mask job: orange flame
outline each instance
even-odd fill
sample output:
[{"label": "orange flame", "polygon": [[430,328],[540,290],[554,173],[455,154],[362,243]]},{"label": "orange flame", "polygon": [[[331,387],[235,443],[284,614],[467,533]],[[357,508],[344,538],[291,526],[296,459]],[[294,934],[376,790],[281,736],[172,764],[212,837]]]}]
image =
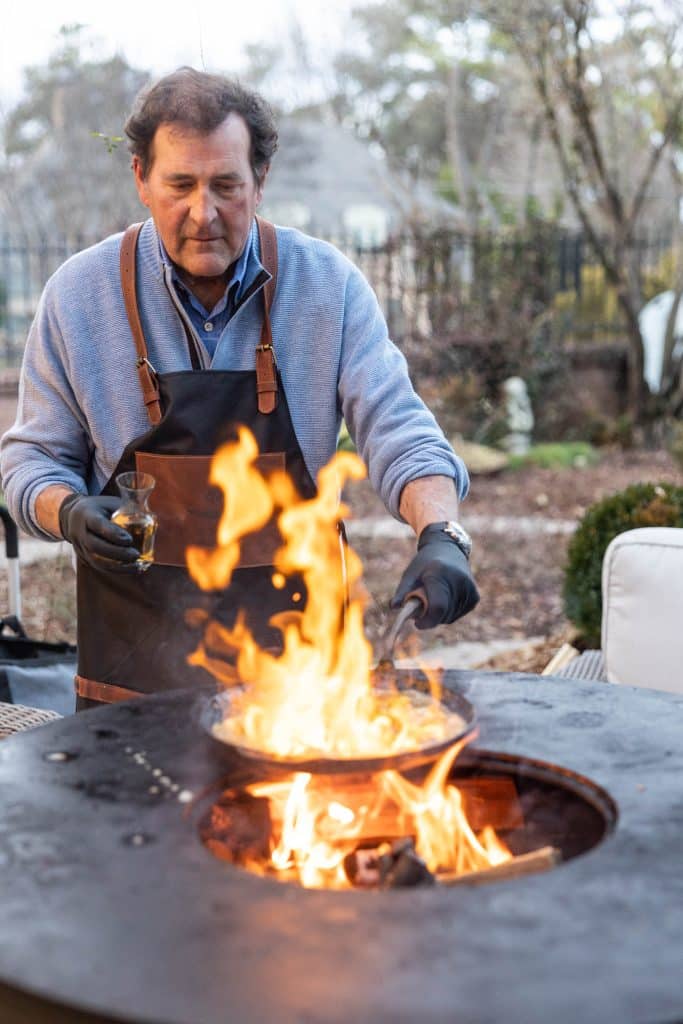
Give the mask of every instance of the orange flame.
[{"label": "orange flame", "polygon": [[191,576],[203,589],[212,590],[226,587],[238,562],[241,536],[264,527],[273,512],[273,502],[266,481],[253,465],[258,455],[258,446],[252,433],[242,426],[238,430],[238,442],[227,444],[220,448],[212,460],[209,483],[220,488],[224,494],[224,506],[217,532],[217,546],[213,550],[192,546],[186,549],[187,566]]},{"label": "orange flame", "polygon": [[[270,867],[288,876],[295,876],[304,887],[344,888],[350,885],[344,867],[344,858],[356,849],[360,840],[413,836],[416,851],[432,873],[462,874],[487,868],[510,859],[511,854],[489,825],[476,834],[467,821],[460,791],[445,780],[464,742],[449,749],[439,760],[421,785],[413,784],[395,771],[380,772],[368,783],[348,781],[335,793],[329,780],[317,780],[309,774],[299,773],[284,782],[255,784],[247,788],[251,795],[268,798],[273,826]],[[251,865],[262,873],[265,865]]]},{"label": "orange flame", "polygon": [[[340,453],[319,473],[317,497],[302,502],[288,477],[278,472],[265,479],[252,467],[258,453],[252,434],[242,428],[239,443],[224,446],[215,457],[211,479],[225,490],[225,506],[215,551],[188,548],[188,571],[203,589],[226,586],[239,557],[237,537],[264,524],[273,510],[279,510],[278,525],[284,542],[275,555],[274,587],[282,587],[282,578],[297,572],[304,577],[308,598],[303,609],[280,614],[272,620],[282,633],[283,651],[277,655],[260,648],[242,616],[231,629],[212,622],[189,663],[201,665],[226,684],[239,680],[247,686],[233,697],[229,718],[216,731],[222,738],[283,757],[322,753],[338,757],[371,756],[418,748],[452,733],[455,717],[440,704],[437,693],[415,705],[415,697],[402,693],[378,692],[371,682],[372,649],[363,632],[363,596],[357,594],[345,609],[346,588],[357,591],[362,572],[361,560],[347,547],[344,573],[338,519],[349,511],[338,499],[345,481],[365,476],[362,460],[350,453]],[[207,653],[217,648],[236,657],[235,669]]]},{"label": "orange flame", "polygon": [[[419,749],[459,732],[462,722],[441,703],[438,684],[430,682],[431,695],[372,686],[372,650],[364,634],[360,560],[351,549],[342,550],[337,521],[349,511],[338,499],[344,483],[364,477],[364,466],[357,456],[341,452],[319,473],[317,497],[301,501],[290,479],[281,472],[264,479],[253,466],[259,451],[252,435],[242,427],[237,443],[224,445],[214,457],[210,480],[224,490],[225,500],[215,551],[189,547],[186,558],[191,576],[204,590],[227,586],[239,559],[239,537],[262,527],[275,513],[283,542],[274,557],[273,587],[281,589],[293,572],[302,575],[308,596],[303,608],[276,615],[272,621],[282,635],[282,653],[276,654],[259,648],[242,614],[231,629],[211,621],[189,662],[207,668],[222,684],[244,683],[232,696],[228,716],[213,728],[219,738],[278,757],[327,756],[342,758],[379,756]],[[378,836],[415,834],[417,849],[432,870],[475,870],[511,856],[491,833],[476,835],[468,826],[457,789],[445,783],[460,744],[441,758],[421,787],[392,772],[378,773],[374,786],[344,784],[340,793],[327,781],[301,773],[283,783],[263,783],[248,788],[251,794],[269,798],[274,831],[270,868],[296,873],[303,885],[346,885],[342,859],[373,828]],[[208,650],[222,652],[236,661],[234,667]],[[346,605],[347,587],[353,598]]]}]

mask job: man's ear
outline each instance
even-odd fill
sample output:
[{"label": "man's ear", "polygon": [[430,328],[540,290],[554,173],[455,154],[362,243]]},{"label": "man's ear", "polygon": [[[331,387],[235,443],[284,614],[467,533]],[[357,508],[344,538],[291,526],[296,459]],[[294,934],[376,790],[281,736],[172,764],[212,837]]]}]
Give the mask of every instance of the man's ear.
[{"label": "man's ear", "polygon": [[132,161],[132,168],[136,187],[140,200],[145,206],[149,207],[148,193],[145,175],[143,173],[142,163],[138,155],[134,155]]},{"label": "man's ear", "polygon": [[262,170],[260,178],[257,185],[257,205],[261,201],[266,178],[270,168],[270,164],[266,164]]}]

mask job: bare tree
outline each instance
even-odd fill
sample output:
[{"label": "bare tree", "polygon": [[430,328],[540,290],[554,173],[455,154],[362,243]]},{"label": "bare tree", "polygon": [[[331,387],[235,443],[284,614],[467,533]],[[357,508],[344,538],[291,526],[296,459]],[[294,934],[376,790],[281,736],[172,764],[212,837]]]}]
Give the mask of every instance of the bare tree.
[{"label": "bare tree", "polygon": [[122,57],[116,56],[102,60],[87,60],[82,57],[83,26],[67,26],[61,30],[61,43],[45,64],[25,69],[25,95],[6,116],[4,136],[5,164],[3,171],[3,190],[11,203],[5,223],[29,230],[93,237],[122,228],[139,214],[139,204],[130,179],[130,158],[122,141],[122,127],[135,94],[147,79],[147,74],[130,67]]},{"label": "bare tree", "polygon": [[365,52],[351,51],[339,56],[337,64],[346,93],[347,107],[360,133],[380,143],[393,163],[410,172],[413,178],[447,183],[463,211],[468,228],[473,232],[483,223],[496,227],[499,219],[490,178],[491,157],[507,101],[506,89],[500,87],[496,66],[491,62],[487,26],[476,15],[476,5],[462,0],[392,0],[388,3],[361,7],[354,11],[355,20],[366,40]]},{"label": "bare tree", "polygon": [[528,0],[522,17],[514,0],[492,0],[487,6],[490,19],[511,38],[528,71],[561,169],[566,192],[585,233],[617,295],[629,338],[629,408],[635,421],[642,417],[646,391],[643,377],[644,353],[638,317],[642,302],[641,283],[633,256],[655,177],[666,153],[680,140],[683,121],[683,77],[681,73],[683,9],[673,2],[655,14],[651,5],[630,1],[617,4],[617,31],[609,41],[599,35],[605,27],[597,0]]}]

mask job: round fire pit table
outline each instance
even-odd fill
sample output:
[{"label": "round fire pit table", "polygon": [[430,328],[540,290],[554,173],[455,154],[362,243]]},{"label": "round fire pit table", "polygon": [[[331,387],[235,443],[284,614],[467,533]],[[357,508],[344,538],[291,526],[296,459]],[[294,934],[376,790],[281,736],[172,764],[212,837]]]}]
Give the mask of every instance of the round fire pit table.
[{"label": "round fire pit table", "polygon": [[683,1016],[683,696],[557,678],[450,671],[444,681],[475,704],[480,722],[479,748],[553,763],[605,788],[619,808],[617,827],[597,846],[543,874],[480,885],[392,891],[311,891],[252,875],[212,857],[197,837],[197,809],[225,775],[226,766],[198,721],[202,693],[184,691],[89,711],[0,742],[0,908],[0,1018],[3,1024],[116,1020],[168,1024],[375,1022],[572,1023],[672,1024]]}]

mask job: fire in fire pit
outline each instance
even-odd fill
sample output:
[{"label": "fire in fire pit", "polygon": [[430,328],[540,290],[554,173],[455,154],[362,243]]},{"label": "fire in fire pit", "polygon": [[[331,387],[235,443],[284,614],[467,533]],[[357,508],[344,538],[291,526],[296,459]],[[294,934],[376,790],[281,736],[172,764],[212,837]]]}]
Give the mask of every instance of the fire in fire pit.
[{"label": "fire in fire pit", "polygon": [[[495,828],[513,829],[521,816],[513,785],[498,779],[495,802],[505,809],[500,822],[493,813],[475,826],[469,817],[466,792],[449,782],[456,756],[473,733],[473,721],[456,714],[442,697],[439,679],[432,676],[426,689],[399,687],[385,671],[378,686],[372,672],[372,652],[363,630],[364,594],[360,585],[362,570],[359,558],[347,547],[340,561],[339,517],[349,511],[337,501],[343,484],[366,473],[358,457],[340,453],[319,475],[317,497],[303,502],[283,472],[262,476],[256,468],[257,446],[252,434],[241,428],[238,441],[224,446],[214,457],[210,481],[224,491],[224,506],[215,549],[187,549],[188,569],[205,590],[226,587],[238,562],[241,538],[275,518],[283,542],[275,553],[272,586],[280,588],[290,573],[303,578],[307,595],[305,606],[272,619],[282,636],[281,653],[261,649],[241,615],[231,630],[212,621],[191,661],[208,669],[229,689],[220,718],[209,726],[213,738],[234,750],[293,771],[285,778],[266,778],[224,793],[201,825],[202,840],[216,855],[261,874],[272,874],[308,887],[395,886],[451,881],[476,872],[497,870],[516,859]],[[426,762],[444,751],[422,779],[402,775],[406,756]],[[554,863],[555,852],[544,850],[530,865],[536,868]],[[313,761],[315,771],[295,770],[301,761]],[[208,652],[223,651],[225,659]]]},{"label": "fire in fire pit", "polygon": [[[297,774],[293,779],[224,789],[199,821],[200,838],[213,855],[249,871],[308,887],[358,888],[397,888],[438,884],[478,884],[548,870],[561,861],[583,854],[601,842],[617,823],[617,808],[609,795],[589,779],[547,763],[469,748],[455,761],[451,753],[429,772],[413,771],[409,780],[393,772],[343,778]],[[407,793],[413,804],[401,805]]]},{"label": "fire in fire pit", "polygon": [[204,840],[215,853],[260,873],[273,872],[308,887],[342,888],[350,884],[416,884],[432,882],[437,871],[455,875],[487,868],[510,859],[511,855],[488,824],[476,834],[468,822],[459,789],[444,783],[461,745],[454,746],[442,756],[420,785],[393,771],[384,771],[371,776],[314,776],[304,772],[282,781],[254,783],[238,793],[227,792],[211,811]]}]

